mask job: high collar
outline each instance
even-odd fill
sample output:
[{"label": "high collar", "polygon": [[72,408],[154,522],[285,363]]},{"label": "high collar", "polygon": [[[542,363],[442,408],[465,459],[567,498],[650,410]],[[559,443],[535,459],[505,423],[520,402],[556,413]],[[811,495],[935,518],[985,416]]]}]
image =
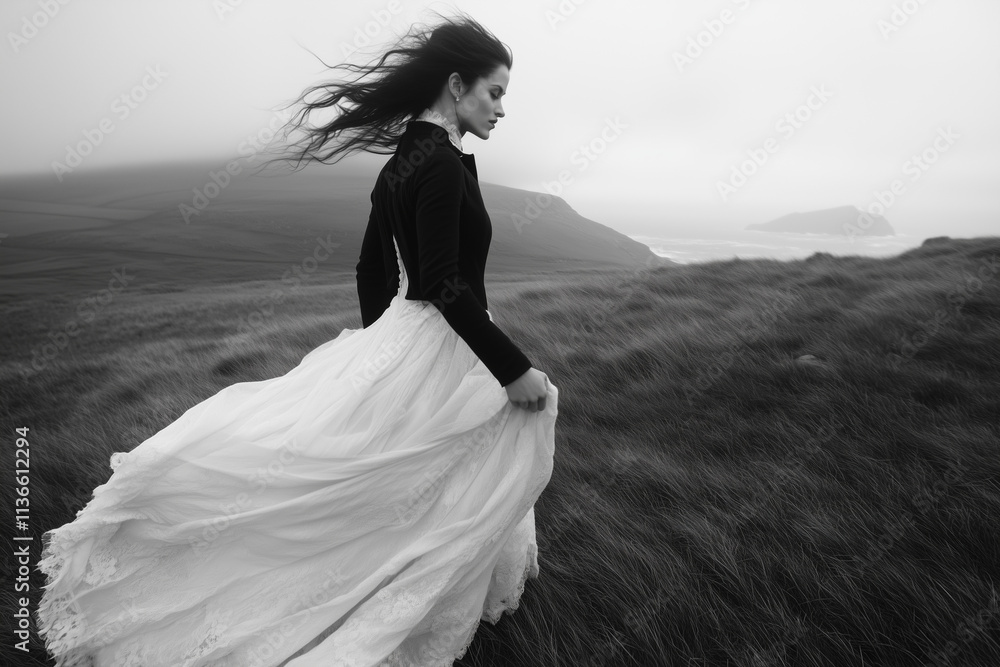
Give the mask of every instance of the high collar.
[{"label": "high collar", "polygon": [[447,132],[452,144],[461,152],[464,154],[460,134],[457,127],[445,116],[439,112],[430,108],[426,108],[415,119],[419,120],[434,123],[444,128]]},{"label": "high collar", "polygon": [[450,139],[443,126],[429,121],[414,119],[408,121],[404,135],[410,135],[411,140],[428,137],[436,143],[446,147],[454,153],[478,181],[478,173],[474,153],[463,153]]},{"label": "high collar", "polygon": [[409,133],[418,133],[422,136],[429,136],[437,143],[446,146],[458,156],[464,158],[473,158],[473,153],[465,153],[452,141],[446,129],[442,125],[426,120],[419,120],[415,117],[408,121],[404,134]]}]

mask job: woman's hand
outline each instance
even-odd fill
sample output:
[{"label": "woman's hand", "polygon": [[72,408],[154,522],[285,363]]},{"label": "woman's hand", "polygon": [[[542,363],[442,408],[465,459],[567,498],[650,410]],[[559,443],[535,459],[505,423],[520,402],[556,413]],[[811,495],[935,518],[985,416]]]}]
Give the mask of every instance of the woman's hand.
[{"label": "woman's hand", "polygon": [[533,367],[505,387],[510,401],[516,405],[532,412],[544,411],[549,381],[546,374]]}]

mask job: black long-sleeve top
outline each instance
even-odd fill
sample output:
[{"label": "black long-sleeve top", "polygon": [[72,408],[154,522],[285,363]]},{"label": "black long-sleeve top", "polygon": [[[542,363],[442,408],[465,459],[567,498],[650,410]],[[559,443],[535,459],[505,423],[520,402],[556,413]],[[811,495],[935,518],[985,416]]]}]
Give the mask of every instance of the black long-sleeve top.
[{"label": "black long-sleeve top", "polygon": [[503,387],[512,383],[533,365],[503,331],[490,320],[484,282],[485,265],[492,236],[492,225],[480,192],[474,155],[463,153],[450,142],[446,130],[433,122],[410,120],[393,154],[381,171],[371,194],[372,207],[357,266],[357,286],[364,328],[379,318],[399,289],[399,273],[393,241],[394,234],[409,281],[406,299],[431,301]]}]

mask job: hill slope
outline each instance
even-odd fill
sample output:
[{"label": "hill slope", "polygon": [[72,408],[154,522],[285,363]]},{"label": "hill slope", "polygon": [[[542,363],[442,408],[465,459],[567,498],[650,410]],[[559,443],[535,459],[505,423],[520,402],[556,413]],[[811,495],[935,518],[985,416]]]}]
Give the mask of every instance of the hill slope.
[{"label": "hill slope", "polygon": [[[101,289],[112,270],[127,265],[147,289],[182,289],[189,286],[278,278],[297,267],[312,270],[311,280],[352,280],[370,209],[369,195],[376,175],[339,165],[314,167],[292,175],[266,177],[243,174],[221,188],[214,187],[209,171],[219,172],[219,165],[165,165],[120,171],[71,174],[65,185],[53,186],[50,179],[40,178],[0,182],[0,215],[0,232],[6,233],[0,267],[0,298],[57,293],[85,287]],[[483,183],[482,190],[494,224],[494,238],[487,270],[487,280],[562,271],[669,264],[643,245],[614,230],[577,215],[565,202],[558,198],[529,225],[518,228],[507,213],[534,193]],[[308,259],[319,245],[325,258],[314,267]],[[42,225],[54,227],[54,231],[35,232]]]},{"label": "hill slope", "polygon": [[[494,626],[482,624],[460,667],[607,665],[849,665],[1000,664],[997,522],[1000,518],[1000,347],[1000,237],[936,240],[892,258],[814,256],[802,261],[731,260],[640,272],[622,270],[558,277],[517,292],[504,288],[490,306],[498,322],[560,390],[554,475],[535,507],[541,577],[528,582],[519,612]],[[130,450],[203,399],[236,382],[261,380],[287,373],[311,350],[359,322],[354,292],[323,283],[292,294],[258,325],[245,329],[240,323],[272,284],[202,287],[175,294],[121,293],[41,372],[26,374],[34,349],[49,341],[49,318],[63,315],[48,304],[28,302],[2,310],[0,396],[13,425],[32,427],[31,518],[35,534],[70,520],[107,476],[110,453]],[[0,648],[3,664],[46,665],[35,636],[30,657]],[[5,587],[0,598],[13,609],[13,588]]]}]

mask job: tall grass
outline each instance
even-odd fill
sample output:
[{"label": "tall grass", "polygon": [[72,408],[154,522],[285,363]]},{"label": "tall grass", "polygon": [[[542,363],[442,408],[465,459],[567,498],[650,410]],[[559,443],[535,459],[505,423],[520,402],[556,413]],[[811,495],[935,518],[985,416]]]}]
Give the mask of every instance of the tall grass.
[{"label": "tall grass", "polygon": [[[494,626],[483,624],[461,665],[1000,665],[1000,423],[1000,238],[932,242],[891,259],[815,255],[802,261],[737,260],[649,270],[608,272],[530,287],[491,290],[490,308],[496,320],[561,390],[554,476],[535,507],[542,578],[528,582],[519,611]],[[128,450],[225,385],[287,373],[304,354],[347,327],[361,326],[351,288],[312,288],[284,302],[262,325],[237,334],[237,323],[252,305],[260,286],[184,295],[124,295],[40,373],[24,376],[30,348],[47,330],[25,326],[9,336],[12,353],[0,368],[6,422],[32,427],[32,517],[36,533],[67,522],[106,478],[109,453]],[[20,323],[53,319],[51,305],[19,306]],[[31,660],[4,647],[13,664],[48,665],[36,636]]]}]

